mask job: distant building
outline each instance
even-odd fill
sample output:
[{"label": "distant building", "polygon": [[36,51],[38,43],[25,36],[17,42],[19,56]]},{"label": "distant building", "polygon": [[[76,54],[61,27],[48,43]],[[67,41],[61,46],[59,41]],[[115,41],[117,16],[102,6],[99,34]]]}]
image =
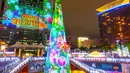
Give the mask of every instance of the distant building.
[{"label": "distant building", "polygon": [[72,48],[77,48],[77,38],[73,36],[66,34],[66,36],[67,44]]},{"label": "distant building", "polygon": [[0,25],[1,23],[2,17],[5,7],[5,0],[0,0]]},{"label": "distant building", "polygon": [[[38,11],[36,9],[36,7],[43,10],[43,0],[34,0],[36,1],[25,0],[27,1],[23,0],[14,1],[12,0],[0,0],[0,30],[1,34],[0,35],[0,39],[4,41],[7,41],[8,45],[12,45],[19,41],[19,42],[24,43],[31,44],[29,45],[34,44],[38,44],[42,42],[43,45],[48,45],[50,33],[50,31],[49,27],[45,24],[43,24],[43,21],[44,19],[42,15],[41,17],[39,12],[38,14],[34,11]],[[44,28],[40,29],[43,25],[47,26],[44,30],[42,29]],[[17,21],[16,21],[13,19],[16,19],[17,18],[21,20]],[[20,10],[24,12],[19,13]],[[13,20],[14,20],[15,22],[17,23],[13,23]],[[24,20],[24,16],[26,19],[27,20]],[[34,10],[33,14],[32,11],[32,10]],[[12,5],[10,8],[10,4]],[[30,21],[30,17],[32,17],[31,19]],[[32,18],[35,17],[36,19]],[[13,1],[12,3],[10,2]],[[2,24],[1,22],[2,19]],[[20,8],[17,8],[18,7]],[[37,15],[34,15],[35,14]],[[26,17],[25,16],[26,14]]]},{"label": "distant building", "polygon": [[86,47],[87,46],[87,42],[86,42],[88,39],[88,37],[78,37],[78,47]]},{"label": "distant building", "polygon": [[0,0],[0,10],[1,12],[2,1],[3,0]]},{"label": "distant building", "polygon": [[79,37],[78,40],[78,47],[83,47],[90,48],[92,45],[93,47],[99,45],[100,41],[97,39],[90,39],[87,37]]},{"label": "distant building", "polygon": [[126,42],[130,41],[130,2],[129,4],[130,0],[117,0],[115,1],[114,1],[99,8],[96,10],[99,12],[98,15],[99,22],[100,34],[100,42],[103,43],[107,42],[111,44],[115,44],[116,42],[116,40],[121,40],[122,42]]}]

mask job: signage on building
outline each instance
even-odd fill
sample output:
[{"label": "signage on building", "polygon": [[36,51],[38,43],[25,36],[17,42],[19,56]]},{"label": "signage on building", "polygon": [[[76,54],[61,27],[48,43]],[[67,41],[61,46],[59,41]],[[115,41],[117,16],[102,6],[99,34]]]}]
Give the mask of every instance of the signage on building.
[{"label": "signage on building", "polygon": [[40,22],[38,17],[37,16],[33,16],[28,14],[22,14],[22,18],[21,19],[17,18],[13,18],[12,20],[12,24],[15,24],[19,26],[30,26],[40,28],[47,28],[46,24],[45,24],[42,22]]},{"label": "signage on building", "polygon": [[18,28],[24,28],[39,29],[48,28],[48,27],[44,22],[44,17],[43,19],[44,15],[43,17],[44,14],[42,13],[43,11],[42,9],[42,12],[40,8],[36,8],[29,6],[25,5],[21,5],[19,4],[19,0],[14,1],[10,0],[8,0],[7,3],[7,7],[4,13],[2,23],[3,24],[6,26]]}]

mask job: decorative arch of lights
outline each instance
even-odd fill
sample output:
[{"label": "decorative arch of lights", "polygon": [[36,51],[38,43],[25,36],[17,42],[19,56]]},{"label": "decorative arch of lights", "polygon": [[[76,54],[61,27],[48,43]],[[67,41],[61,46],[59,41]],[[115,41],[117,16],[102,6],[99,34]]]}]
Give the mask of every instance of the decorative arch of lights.
[{"label": "decorative arch of lights", "polygon": [[65,29],[64,27],[63,20],[63,16],[61,7],[60,0],[42,0],[44,1],[39,0],[35,2],[32,0],[7,0],[7,4],[6,5],[7,7],[3,16],[2,24],[4,24],[6,26],[17,28],[35,29],[44,30],[44,29],[48,29],[50,30],[49,45],[47,51],[47,55],[45,68],[44,72],[47,73],[71,73],[70,68],[69,58],[68,55],[69,47],[66,43]]}]

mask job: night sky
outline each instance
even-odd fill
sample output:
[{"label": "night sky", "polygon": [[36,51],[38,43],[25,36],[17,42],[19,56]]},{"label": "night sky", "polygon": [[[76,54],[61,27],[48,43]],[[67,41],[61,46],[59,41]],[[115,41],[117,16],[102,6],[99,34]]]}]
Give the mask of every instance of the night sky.
[{"label": "night sky", "polygon": [[62,8],[64,16],[64,24],[66,29],[66,33],[69,35],[78,37],[79,36],[87,36],[92,37],[96,38],[94,37],[98,37],[100,36],[99,33],[100,35],[99,31],[99,27],[97,15],[96,8],[100,8],[99,7],[104,5],[114,0],[61,0],[62,2]]}]

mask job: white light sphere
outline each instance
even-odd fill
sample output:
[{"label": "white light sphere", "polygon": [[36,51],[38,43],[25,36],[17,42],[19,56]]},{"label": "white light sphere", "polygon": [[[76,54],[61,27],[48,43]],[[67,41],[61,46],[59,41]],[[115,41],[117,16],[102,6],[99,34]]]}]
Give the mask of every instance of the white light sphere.
[{"label": "white light sphere", "polygon": [[4,45],[2,45],[1,48],[1,50],[5,50],[6,46]]}]

